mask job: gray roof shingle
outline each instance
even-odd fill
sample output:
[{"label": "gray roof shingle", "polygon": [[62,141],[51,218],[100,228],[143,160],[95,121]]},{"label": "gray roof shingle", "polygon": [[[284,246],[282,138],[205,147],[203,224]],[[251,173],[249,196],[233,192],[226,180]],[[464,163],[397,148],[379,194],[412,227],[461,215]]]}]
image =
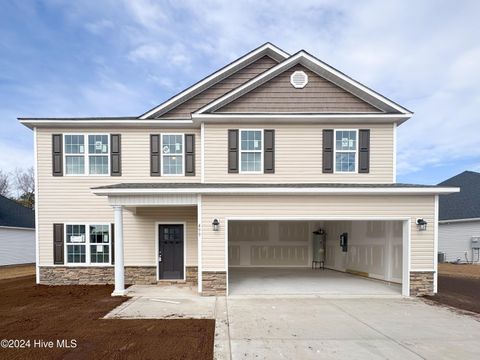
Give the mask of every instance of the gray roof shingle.
[{"label": "gray roof shingle", "polygon": [[28,208],[23,206],[12,200],[0,195],[0,226],[14,227],[31,228],[35,228],[35,215],[34,211]]},{"label": "gray roof shingle", "polygon": [[438,184],[440,186],[458,186],[461,190],[460,192],[441,196],[439,200],[439,220],[469,219],[474,218],[480,218],[480,173],[471,171],[465,171],[457,175]]}]

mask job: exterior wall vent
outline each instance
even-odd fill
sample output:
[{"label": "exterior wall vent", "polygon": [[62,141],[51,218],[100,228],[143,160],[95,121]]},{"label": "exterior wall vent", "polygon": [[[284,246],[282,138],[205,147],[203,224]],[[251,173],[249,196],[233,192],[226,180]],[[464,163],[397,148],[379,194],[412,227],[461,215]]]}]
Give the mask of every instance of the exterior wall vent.
[{"label": "exterior wall vent", "polygon": [[307,85],[308,81],[308,75],[303,71],[296,71],[291,75],[290,80],[291,84],[296,88],[303,88]]}]

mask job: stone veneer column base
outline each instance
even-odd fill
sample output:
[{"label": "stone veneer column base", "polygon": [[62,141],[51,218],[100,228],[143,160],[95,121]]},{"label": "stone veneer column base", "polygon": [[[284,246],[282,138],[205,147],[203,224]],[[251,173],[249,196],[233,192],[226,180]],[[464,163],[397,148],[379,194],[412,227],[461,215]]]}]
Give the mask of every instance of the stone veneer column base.
[{"label": "stone veneer column base", "polygon": [[[85,267],[78,266],[72,267],[68,266],[40,266],[40,283],[47,285],[93,285],[114,284],[114,266],[105,267],[83,266]],[[132,284],[143,285],[152,284],[156,284],[156,267],[132,266],[125,266],[125,284]]]},{"label": "stone veneer column base", "polygon": [[192,286],[197,286],[198,284],[198,267],[196,266],[186,266],[186,283]]},{"label": "stone veneer column base", "polygon": [[202,296],[226,296],[226,271],[203,271],[202,276]]},{"label": "stone veneer column base", "polygon": [[422,271],[418,272],[412,271],[410,273],[410,296],[415,296],[434,295],[434,271]]}]

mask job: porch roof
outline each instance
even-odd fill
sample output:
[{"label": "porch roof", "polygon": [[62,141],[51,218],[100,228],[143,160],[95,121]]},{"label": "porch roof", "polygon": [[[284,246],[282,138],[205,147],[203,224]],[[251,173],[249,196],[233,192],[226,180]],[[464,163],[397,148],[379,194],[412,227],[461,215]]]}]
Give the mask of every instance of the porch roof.
[{"label": "porch roof", "polygon": [[257,184],[251,183],[157,183],[123,183],[97,187],[92,188],[92,192],[97,195],[109,196],[134,195],[156,195],[163,194],[167,195],[180,194],[210,194],[214,195],[233,194],[263,194],[267,195],[276,194],[280,195],[303,194],[320,194],[325,195],[356,194],[383,195],[387,194],[396,195],[405,195],[409,194],[424,195],[431,195],[455,193],[461,190],[457,187],[451,187],[431,185],[393,183],[382,184],[378,183],[355,184],[339,183],[305,183],[273,184],[261,183]]}]

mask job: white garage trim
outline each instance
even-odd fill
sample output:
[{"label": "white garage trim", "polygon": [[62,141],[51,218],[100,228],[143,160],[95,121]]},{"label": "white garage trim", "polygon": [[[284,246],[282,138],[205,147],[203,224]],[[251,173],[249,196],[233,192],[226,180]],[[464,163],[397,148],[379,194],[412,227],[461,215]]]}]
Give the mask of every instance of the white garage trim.
[{"label": "white garage trim", "polygon": [[[402,295],[407,297],[410,296],[410,281],[411,255],[411,218],[402,216],[380,216],[376,217],[354,216],[334,216],[330,217],[326,216],[319,217],[311,216],[274,216],[270,217],[260,216],[242,216],[238,217],[225,217],[224,232],[225,269],[224,270],[226,274],[226,294],[229,295],[229,276],[228,253],[228,225],[229,221],[241,221],[246,220],[257,221],[261,220],[266,221],[298,220],[325,221],[383,221],[381,220],[399,221],[403,221],[402,244]],[[415,270],[418,271],[424,271],[422,270]],[[430,270],[423,270],[426,271],[432,271]]]}]

